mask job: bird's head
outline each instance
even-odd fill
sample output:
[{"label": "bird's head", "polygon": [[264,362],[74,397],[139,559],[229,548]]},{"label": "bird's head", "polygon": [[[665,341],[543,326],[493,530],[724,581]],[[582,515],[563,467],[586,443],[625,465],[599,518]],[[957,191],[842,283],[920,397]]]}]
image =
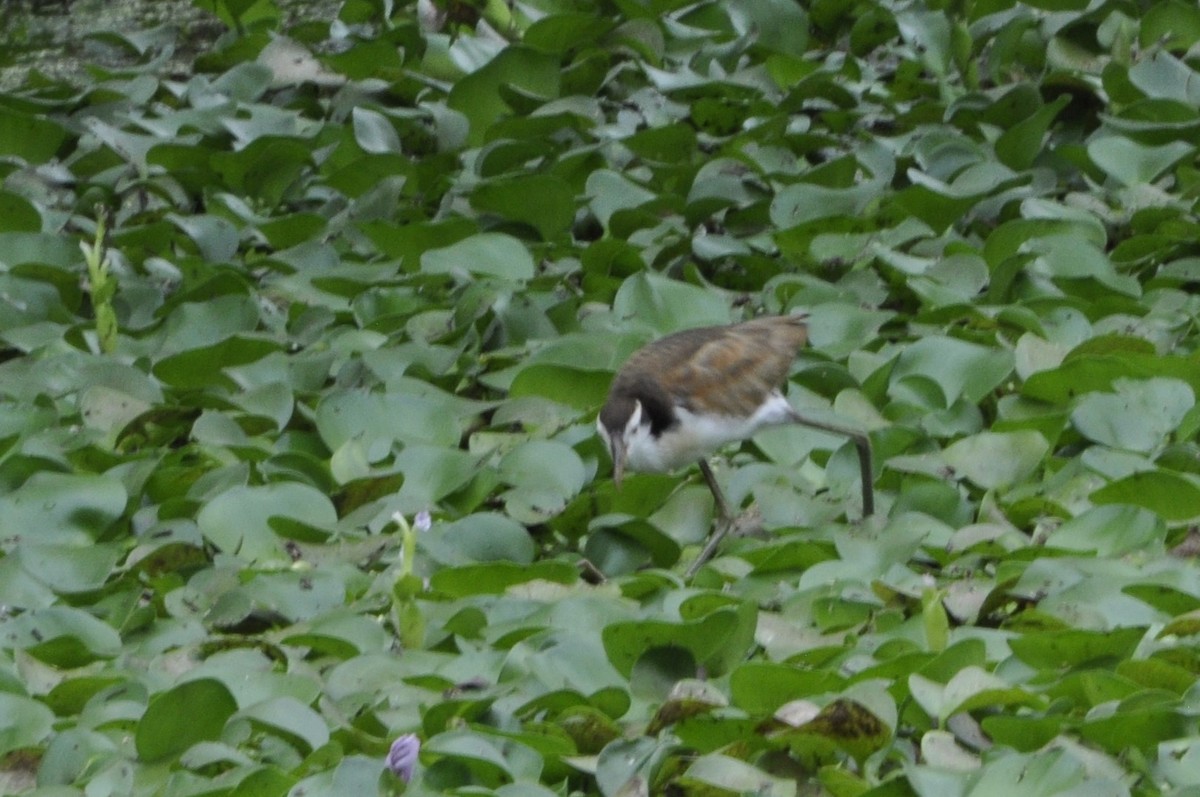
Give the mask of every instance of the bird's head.
[{"label": "bird's head", "polygon": [[642,403],[635,399],[629,399],[625,401],[609,401],[602,410],[597,420],[597,430],[609,451],[613,464],[613,480],[615,485],[619,490],[627,464],[629,443],[642,420]]}]

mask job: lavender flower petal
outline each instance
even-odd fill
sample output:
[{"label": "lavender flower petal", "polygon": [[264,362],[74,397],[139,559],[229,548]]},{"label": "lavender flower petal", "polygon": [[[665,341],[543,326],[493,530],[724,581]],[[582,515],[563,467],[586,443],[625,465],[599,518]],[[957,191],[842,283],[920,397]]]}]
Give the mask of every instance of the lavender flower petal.
[{"label": "lavender flower petal", "polygon": [[405,734],[396,739],[392,744],[387,757],[387,767],[399,778],[406,783],[410,781],[414,773],[420,748],[420,740],[416,734]]}]

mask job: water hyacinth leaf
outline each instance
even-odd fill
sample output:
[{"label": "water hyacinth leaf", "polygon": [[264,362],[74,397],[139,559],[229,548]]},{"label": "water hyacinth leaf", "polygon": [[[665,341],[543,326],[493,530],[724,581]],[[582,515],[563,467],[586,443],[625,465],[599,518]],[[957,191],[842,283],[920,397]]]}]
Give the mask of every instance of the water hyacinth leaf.
[{"label": "water hyacinth leaf", "polygon": [[1011,375],[1014,362],[1010,353],[955,339],[942,337],[926,337],[905,348],[895,365],[891,377],[893,384],[910,375],[925,376],[938,384],[948,406],[961,397],[974,405]]},{"label": "water hyacinth leaf", "polygon": [[7,755],[15,750],[33,748],[45,741],[52,731],[54,719],[54,713],[42,703],[21,695],[0,691],[0,754]]},{"label": "water hyacinth leaf", "polygon": [[773,662],[751,661],[738,666],[731,674],[730,681],[731,697],[734,704],[751,714],[770,714],[787,702],[825,693],[839,691],[845,684],[844,679],[829,671],[808,671]]},{"label": "water hyacinth leaf", "polygon": [[1195,147],[1179,140],[1158,146],[1146,146],[1124,137],[1112,136],[1095,140],[1088,145],[1087,151],[1090,158],[1109,175],[1128,186],[1151,182],[1177,162],[1193,153]]},{"label": "water hyacinth leaf", "polygon": [[744,793],[748,791],[763,797],[792,797],[795,793],[795,781],[774,778],[762,770],[740,760],[719,754],[712,754],[699,757],[676,782],[681,789],[713,790],[719,793]]},{"label": "water hyacinth leaf", "polygon": [[231,281],[219,286],[209,285],[212,289],[221,291],[220,295],[197,296],[195,301],[182,301],[178,306],[172,307],[163,324],[157,331],[156,340],[160,343],[163,354],[173,354],[219,343],[240,333],[249,333],[257,328],[261,319],[261,309],[255,299],[248,294],[243,284]]},{"label": "water hyacinth leaf", "polygon": [[44,163],[54,155],[66,139],[66,131],[58,124],[45,116],[29,114],[5,107],[0,107],[0,155],[17,157],[26,162],[35,164]]},{"label": "water hyacinth leaf", "polygon": [[419,396],[396,393],[367,393],[359,391],[328,393],[317,407],[316,418],[317,430],[330,450],[337,450],[351,440],[360,441],[368,451],[373,451],[381,456],[389,452],[394,443],[449,446],[457,443],[463,433],[453,403],[434,394]]},{"label": "water hyacinth leaf", "polygon": [[515,489],[531,497],[540,496],[562,506],[582,489],[587,475],[582,461],[575,450],[561,442],[544,440],[533,440],[519,445],[504,456],[498,464],[498,473],[501,479]]},{"label": "water hyacinth leaf", "polygon": [[[482,143],[489,127],[501,117],[512,112],[511,102],[517,93],[548,99],[558,95],[561,76],[559,60],[551,55],[520,46],[512,46],[506,48],[480,68],[456,81],[446,101],[449,107],[464,114],[470,122],[469,142],[474,146]],[[513,90],[506,94],[505,88]]]},{"label": "water hyacinth leaf", "polygon": [[1048,129],[1057,115],[1070,102],[1066,95],[1059,97],[1009,128],[997,139],[995,145],[997,157],[1007,166],[1014,169],[1026,169],[1032,166],[1041,151]]},{"label": "water hyacinth leaf", "polygon": [[0,232],[30,232],[35,233],[41,231],[42,223],[42,216],[34,204],[20,195],[7,191],[0,191]]},{"label": "water hyacinth leaf", "polygon": [[70,545],[64,544],[41,544],[23,539],[17,548],[17,558],[24,570],[59,594],[79,593],[97,589],[105,584],[123,553],[119,546],[111,544]]},{"label": "water hyacinth leaf", "polygon": [[1155,584],[1135,584],[1125,587],[1122,591],[1126,594],[1131,595],[1160,611],[1172,616],[1178,616],[1193,612],[1200,608],[1200,597],[1170,586]]},{"label": "water hyacinth leaf", "polygon": [[1175,100],[1193,108],[1200,104],[1200,88],[1196,87],[1197,72],[1184,61],[1167,52],[1157,51],[1135,64],[1129,69],[1128,76],[1130,82],[1147,95],[1151,97]]},{"label": "water hyacinth leaf", "polygon": [[76,543],[100,536],[125,510],[128,497],[121,482],[110,476],[65,474],[46,471],[35,473],[17,489],[0,498],[0,534],[17,537],[33,533],[39,542],[52,543],[57,542]]},{"label": "water hyacinth leaf", "polygon": [[1124,378],[1139,380],[1166,377],[1186,382],[1194,393],[1200,389],[1200,373],[1190,358],[1133,351],[1090,351],[1085,349],[1070,351],[1060,367],[1032,374],[1021,387],[1025,396],[1064,405],[1079,395],[1092,392],[1109,392],[1117,379]]},{"label": "water hyacinth leaf", "polygon": [[509,389],[509,395],[514,398],[529,396],[540,396],[579,410],[585,410],[602,404],[611,383],[612,375],[606,371],[586,370],[563,365],[543,364],[534,363],[523,368],[515,375]]},{"label": "water hyacinth leaf", "polygon": [[215,739],[219,737],[227,721],[237,709],[235,699],[221,682],[213,679],[202,678],[180,684],[152,698],[137,725],[135,744],[139,758],[149,763],[175,758],[198,742]]},{"label": "water hyacinth leaf", "polygon": [[1009,640],[1010,647],[1018,659],[1033,667],[1041,669],[1056,669],[1127,658],[1145,634],[1145,629],[1133,627],[1113,629],[1105,632],[1073,629],[1030,633]]},{"label": "water hyacinth leaf", "polygon": [[1116,503],[1091,508],[1064,523],[1055,530],[1048,541],[1049,546],[1084,552],[1092,552],[1098,556],[1119,556],[1138,551],[1149,551],[1162,546],[1166,537],[1166,528],[1161,517],[1149,510],[1138,506]]},{"label": "water hyacinth leaf", "polygon": [[96,660],[112,658],[120,652],[120,638],[112,627],[81,610],[68,607],[55,606],[42,609],[35,609],[9,621],[0,628],[0,638],[6,646],[25,650],[39,660],[60,668],[74,668]]},{"label": "water hyacinth leaf", "polygon": [[1148,453],[1159,447],[1178,426],[1195,404],[1195,396],[1191,387],[1180,380],[1165,378],[1144,380],[1116,379],[1113,383],[1113,393],[1090,393],[1082,397],[1071,416],[1072,422],[1078,431],[1092,441],[1117,448]]},{"label": "water hyacinth leaf", "polygon": [[613,311],[618,317],[636,319],[658,333],[663,334],[701,326],[729,324],[732,320],[728,302],[721,296],[702,288],[662,277],[651,272],[641,272],[623,282],[613,302]]},{"label": "water hyacinth leaf", "polygon": [[124,392],[100,385],[96,385],[86,389],[80,397],[80,408],[84,421],[88,426],[102,431],[114,437],[133,420],[149,410],[152,405]]},{"label": "water hyacinth leaf", "polygon": [[606,746],[600,753],[595,764],[595,778],[603,795],[615,797],[648,797],[649,793],[644,780],[647,776],[662,743],[657,740],[643,736],[635,739],[620,739]]},{"label": "water hyacinth leaf", "polygon": [[482,184],[473,191],[470,199],[472,206],[478,210],[493,213],[510,220],[526,224],[537,230],[543,239],[548,240],[566,231],[572,223],[575,213],[575,192],[567,182],[553,175],[534,174],[509,176]]},{"label": "water hyacinth leaf", "polygon": [[1139,40],[1143,47],[1162,41],[1165,49],[1177,51],[1185,50],[1200,40],[1200,10],[1180,0],[1166,0],[1151,7],[1144,16],[1139,31]]},{"label": "water hyacinth leaf", "polygon": [[38,232],[0,232],[0,247],[4,254],[3,261],[11,267],[23,264],[48,264],[64,269],[71,268],[80,258],[80,251],[76,242],[60,235]]},{"label": "water hyacinth leaf", "polygon": [[[498,739],[494,741],[484,734],[466,730],[456,730],[436,735],[424,745],[425,755],[435,760],[442,759],[464,766],[479,783],[496,787],[506,781],[529,778],[531,768],[535,770],[540,768],[540,756],[535,760],[526,754],[529,748],[513,743],[501,745]],[[533,770],[531,779],[536,780],[538,772]]]},{"label": "water hyacinth leaf", "polygon": [[446,247],[425,251],[420,258],[421,271],[427,274],[488,275],[514,281],[528,280],[534,276],[534,261],[525,246],[515,238],[501,233],[480,233]]},{"label": "water hyacinth leaf", "polygon": [[1005,433],[983,432],[954,442],[943,451],[944,459],[956,472],[984,489],[1002,489],[1010,487],[1029,477],[1042,463],[1049,450],[1049,444],[1040,433],[1031,430]]},{"label": "water hyacinth leaf", "polygon": [[615,515],[596,518],[589,526],[589,535],[584,548],[584,553],[592,564],[601,572],[610,575],[629,574],[649,564],[661,567],[668,567],[679,560],[681,550],[680,545],[655,525],[645,520]]},{"label": "water hyacinth leaf", "polygon": [[182,216],[170,214],[166,217],[192,239],[204,259],[213,262],[223,262],[232,258],[237,251],[239,243],[237,230],[231,222],[224,218],[214,215]]},{"label": "water hyacinth leaf", "polygon": [[505,516],[494,513],[477,513],[452,523],[440,524],[418,537],[419,549],[441,564],[456,566],[468,565],[483,562],[513,562],[527,565],[533,561],[534,547],[527,531],[519,524]]},{"label": "water hyacinth leaf", "polygon": [[251,706],[237,714],[238,719],[244,719],[271,732],[280,733],[288,741],[297,740],[300,753],[307,754],[321,747],[329,741],[330,735],[324,720],[316,711],[292,697],[280,696]]},{"label": "water hyacinth leaf", "polygon": [[393,467],[404,479],[400,491],[393,499],[396,509],[407,515],[412,515],[436,505],[442,499],[467,485],[477,474],[478,458],[466,452],[421,444],[410,444],[394,457]]},{"label": "water hyacinth leaf", "polygon": [[721,674],[734,662],[740,659],[748,645],[753,642],[753,629],[756,613],[753,606],[745,603],[742,607],[719,609],[695,621],[683,623],[673,623],[649,620],[610,624],[604,627],[601,634],[609,660],[622,674],[628,676],[641,658],[652,651],[674,649],[691,653],[697,663],[707,666],[713,674]]},{"label": "water hyacinth leaf", "polygon": [[1079,733],[1083,740],[1097,745],[1103,750],[1115,755],[1129,752],[1131,747],[1150,755],[1159,744],[1186,735],[1187,719],[1181,711],[1167,706],[1151,708],[1122,710],[1120,717],[1112,716],[1090,719],[1080,724]]},{"label": "water hyacinth leaf", "polygon": [[880,329],[888,320],[887,315],[852,305],[828,303],[823,303],[813,308],[809,313],[808,346],[833,358],[839,359],[864,346],[876,337]]},{"label": "water hyacinth leaf", "polygon": [[343,579],[336,574],[322,571],[310,572],[288,571],[259,573],[238,588],[224,594],[242,596],[257,609],[276,614],[293,622],[314,620],[341,607],[344,601],[346,585]]},{"label": "water hyacinth leaf", "polygon": [[652,191],[621,174],[608,170],[597,170],[588,175],[585,192],[591,210],[601,225],[608,227],[613,215],[619,211],[635,208],[655,200],[658,196]]},{"label": "water hyacinth leaf", "polygon": [[184,389],[204,389],[224,386],[233,389],[235,385],[231,378],[223,372],[225,368],[252,363],[281,350],[280,344],[274,341],[237,335],[209,346],[189,350],[161,359],[153,368],[154,375],[173,387]]},{"label": "water hyacinth leaf", "polygon": [[205,539],[222,551],[249,563],[290,562],[291,558],[285,548],[285,540],[276,533],[271,524],[273,517],[293,518],[320,526],[331,526],[338,520],[333,505],[323,493],[305,484],[283,482],[259,486],[240,486],[222,492],[202,507],[196,521]]},{"label": "water hyacinth leaf", "polygon": [[400,140],[395,128],[387,117],[376,111],[361,107],[355,107],[351,114],[352,123],[356,142],[364,151],[373,154],[381,154],[398,153],[402,151]]},{"label": "water hyacinth leaf", "polygon": [[282,639],[285,643],[306,647],[347,660],[357,655],[385,650],[391,641],[383,627],[373,619],[345,612],[334,610],[315,618],[310,624],[296,629],[294,633]]},{"label": "water hyacinth leaf", "polygon": [[500,594],[515,585],[537,580],[560,584],[571,584],[578,580],[578,570],[568,564],[552,562],[514,563],[499,561],[492,561],[482,565],[465,565],[441,568],[430,577],[430,587],[434,590],[457,598],[480,594]]},{"label": "water hyacinth leaf", "polygon": [[210,158],[210,164],[233,190],[253,198],[272,208],[278,206],[289,193],[295,191],[303,176],[311,167],[312,154],[309,143],[299,139],[281,135],[267,135],[271,130],[269,126],[278,124],[281,120],[269,113],[258,119],[241,120],[231,125],[237,133],[254,138],[245,148],[235,152],[217,152]]},{"label": "water hyacinth leaf", "polygon": [[[1029,691],[1011,686],[1008,682],[979,667],[969,666],[957,671],[942,690],[940,704],[933,715],[942,724],[953,715],[990,706],[1016,706],[1021,705],[1037,707],[1044,703],[1044,699]],[[914,674],[913,678],[921,677]]]},{"label": "water hyacinth leaf", "polygon": [[1200,484],[1186,475],[1164,470],[1135,473],[1111,483],[1091,493],[1090,499],[1097,504],[1129,504],[1146,508],[1169,522],[1187,521],[1200,515]]},{"label": "water hyacinth leaf", "polygon": [[738,0],[728,5],[726,11],[735,31],[740,35],[755,35],[757,45],[770,51],[799,58],[804,55],[808,38],[808,19],[803,9],[784,0]]}]

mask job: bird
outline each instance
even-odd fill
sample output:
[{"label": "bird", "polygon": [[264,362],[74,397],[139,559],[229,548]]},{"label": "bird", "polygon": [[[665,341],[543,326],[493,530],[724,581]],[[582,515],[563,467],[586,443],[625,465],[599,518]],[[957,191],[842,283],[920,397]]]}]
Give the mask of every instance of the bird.
[{"label": "bird", "polygon": [[873,469],[870,439],[863,431],[808,418],[791,406],[781,390],[796,355],[809,338],[807,314],[762,317],[730,325],[691,328],[662,337],[634,352],[615,375],[606,400],[597,417],[597,429],[611,457],[613,480],[618,490],[626,471],[674,472],[696,461],[715,501],[719,521],[717,529],[688,572],[689,577],[713,554],[733,523],[733,516],[706,458],[728,444],[747,439],[768,426],[798,424],[846,436],[855,444],[861,466],[863,517],[874,514]]}]

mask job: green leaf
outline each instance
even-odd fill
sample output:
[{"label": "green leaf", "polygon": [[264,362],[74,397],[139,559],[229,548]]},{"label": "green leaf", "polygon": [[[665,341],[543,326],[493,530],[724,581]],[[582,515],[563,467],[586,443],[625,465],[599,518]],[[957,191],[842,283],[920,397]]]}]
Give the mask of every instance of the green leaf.
[{"label": "green leaf", "polygon": [[96,660],[112,658],[118,655],[121,649],[121,641],[114,629],[83,610],[67,607],[55,606],[47,608],[31,610],[5,623],[0,629],[0,638],[6,646],[25,650],[36,658],[56,667],[67,669],[78,667]]},{"label": "green leaf", "polygon": [[66,139],[66,132],[60,125],[43,115],[26,114],[6,107],[0,107],[0,155],[13,156],[32,164],[41,164],[52,158]]},{"label": "green leaf", "polygon": [[290,562],[291,558],[285,549],[284,540],[275,532],[271,521],[275,518],[292,518],[316,526],[331,526],[338,520],[333,505],[323,493],[305,484],[281,482],[262,486],[239,486],[222,492],[202,507],[195,520],[205,538],[222,551],[249,563]]},{"label": "green leaf", "polygon": [[1041,669],[1055,669],[1115,661],[1127,658],[1145,635],[1145,629],[1133,627],[1115,629],[1104,632],[1085,630],[1071,630],[1030,633],[1009,640],[1009,645],[1018,659],[1033,667]]},{"label": "green leaf", "polygon": [[464,114],[470,122],[469,142],[475,146],[485,141],[490,127],[503,116],[512,113],[512,105],[518,94],[545,100],[558,95],[561,75],[559,59],[523,46],[511,46],[501,50],[497,55],[483,66],[454,83],[447,100],[447,106]]},{"label": "green leaf", "polygon": [[1011,354],[951,338],[931,336],[923,338],[904,349],[891,372],[891,382],[894,386],[903,378],[914,375],[924,376],[932,380],[940,387],[944,405],[949,406],[961,397],[973,404],[979,403],[985,395],[995,388],[1011,374],[1014,362]]},{"label": "green leaf", "polygon": [[448,524],[441,524],[419,537],[420,550],[440,563],[452,565],[465,565],[483,562],[505,561],[526,564],[532,563],[534,556],[534,546],[527,531],[517,523],[502,515],[494,513],[478,513]]},{"label": "green leaf", "polygon": [[74,545],[40,544],[22,539],[17,549],[17,557],[23,569],[59,594],[79,593],[98,589],[107,581],[114,567],[124,554],[120,546],[110,544]]},{"label": "green leaf", "polygon": [[568,366],[535,363],[522,368],[515,376],[509,388],[509,395],[514,398],[526,396],[540,396],[579,410],[588,410],[603,404],[612,380],[611,374],[603,371],[581,369]]},{"label": "green leaf", "polygon": [[176,758],[196,743],[219,738],[227,721],[238,708],[234,698],[220,681],[202,678],[183,683],[155,696],[150,702],[138,723],[135,736],[135,744],[139,758],[146,762],[156,762]]},{"label": "green leaf", "polygon": [[294,741],[300,752],[305,754],[313,752],[327,743],[330,738],[329,730],[323,717],[311,708],[290,696],[280,696],[256,704],[239,713],[239,718],[249,719],[251,723],[264,728],[271,732],[280,733],[289,741]]},{"label": "green leaf", "polygon": [[1006,489],[1026,479],[1038,469],[1049,451],[1049,445],[1040,433],[1031,430],[1005,433],[985,432],[956,441],[944,450],[943,455],[947,463],[957,472],[977,485],[986,489]]},{"label": "green leaf", "polygon": [[354,107],[351,116],[356,143],[365,151],[372,154],[401,153],[402,149],[400,139],[395,128],[386,116],[376,111],[360,107]]},{"label": "green leaf", "polygon": [[762,661],[752,661],[739,665],[730,675],[731,700],[734,704],[751,714],[760,715],[770,714],[787,702],[825,693],[839,691],[844,685],[844,680],[839,674],[826,670],[804,670],[788,665]]},{"label": "green leaf", "polygon": [[661,334],[699,326],[727,324],[731,321],[728,302],[719,295],[699,287],[667,279],[649,272],[644,272],[624,280],[613,302],[613,311],[618,317],[634,319]]},{"label": "green leaf", "polygon": [[1200,485],[1185,475],[1162,470],[1135,473],[1111,483],[1091,493],[1090,499],[1097,504],[1129,504],[1145,508],[1156,513],[1169,522],[1185,521],[1200,516]]},{"label": "green leaf", "polygon": [[520,564],[505,562],[491,562],[480,565],[466,565],[438,570],[430,579],[430,585],[433,590],[458,598],[471,595],[500,594],[512,586],[538,580],[561,584],[572,584],[578,580],[578,570],[568,564],[548,561],[528,564]]},{"label": "green leaf", "polygon": [[1094,507],[1069,520],[1054,531],[1047,543],[1053,547],[1083,552],[1092,552],[1099,556],[1120,556],[1139,551],[1161,550],[1166,537],[1166,528],[1161,518],[1147,509],[1119,503],[1105,506]]},{"label": "green leaf", "polygon": [[470,237],[449,246],[424,252],[420,257],[421,271],[431,274],[455,274],[464,277],[471,274],[489,275],[515,281],[531,279],[534,275],[534,262],[526,248],[516,239],[500,233],[485,233]]},{"label": "green leaf", "polygon": [[0,191],[0,232],[25,232],[36,233],[41,231],[42,225],[42,218],[40,213],[32,202],[17,194],[6,191]]},{"label": "green leaf", "polygon": [[122,483],[113,477],[81,474],[73,475],[44,471],[33,474],[22,486],[0,498],[0,535],[18,537],[35,529],[37,542],[77,544],[100,537],[125,510],[128,497]]},{"label": "green leaf", "polygon": [[1111,136],[1094,140],[1088,145],[1087,152],[1094,163],[1111,176],[1125,185],[1130,186],[1151,182],[1177,162],[1195,152],[1194,146],[1181,141],[1177,141],[1157,146],[1146,146],[1124,137]]},{"label": "green leaf", "polygon": [[1175,379],[1157,378],[1144,380],[1115,379],[1112,386],[1115,393],[1089,393],[1080,400],[1071,416],[1072,423],[1087,439],[1117,448],[1148,453],[1161,446],[1167,437],[1173,433],[1196,402],[1192,388],[1186,383]]},{"label": "green leaf", "polygon": [[335,451],[351,441],[361,444],[372,459],[378,459],[390,453],[394,444],[426,444],[444,446],[456,445],[462,434],[462,426],[457,416],[457,406],[445,397],[433,393],[420,396],[403,393],[366,393],[359,391],[328,392],[317,408],[315,420],[318,432],[328,447]]},{"label": "green leaf", "polygon": [[689,652],[698,663],[708,666],[715,676],[727,670],[729,665],[741,658],[751,641],[756,612],[746,604],[739,608],[719,609],[693,622],[677,623],[649,620],[610,624],[604,627],[601,634],[609,660],[618,671],[628,677],[640,659],[653,651],[677,649]]},{"label": "green leaf", "polygon": [[20,695],[0,691],[0,733],[0,754],[6,755],[14,751],[35,747],[43,743],[50,735],[53,729],[54,717],[53,712],[40,702]]},{"label": "green leaf", "polygon": [[188,350],[162,359],[153,368],[154,375],[173,387],[187,389],[208,389],[225,386],[232,388],[234,384],[225,369],[255,362],[281,349],[280,344],[274,341],[238,336],[234,336],[210,346]]},{"label": "green leaf", "polygon": [[481,211],[490,212],[510,220],[528,225],[536,230],[543,239],[549,240],[568,230],[574,219],[576,193],[567,182],[553,175],[543,174],[505,176],[480,185],[472,192],[470,199],[472,206]]}]

